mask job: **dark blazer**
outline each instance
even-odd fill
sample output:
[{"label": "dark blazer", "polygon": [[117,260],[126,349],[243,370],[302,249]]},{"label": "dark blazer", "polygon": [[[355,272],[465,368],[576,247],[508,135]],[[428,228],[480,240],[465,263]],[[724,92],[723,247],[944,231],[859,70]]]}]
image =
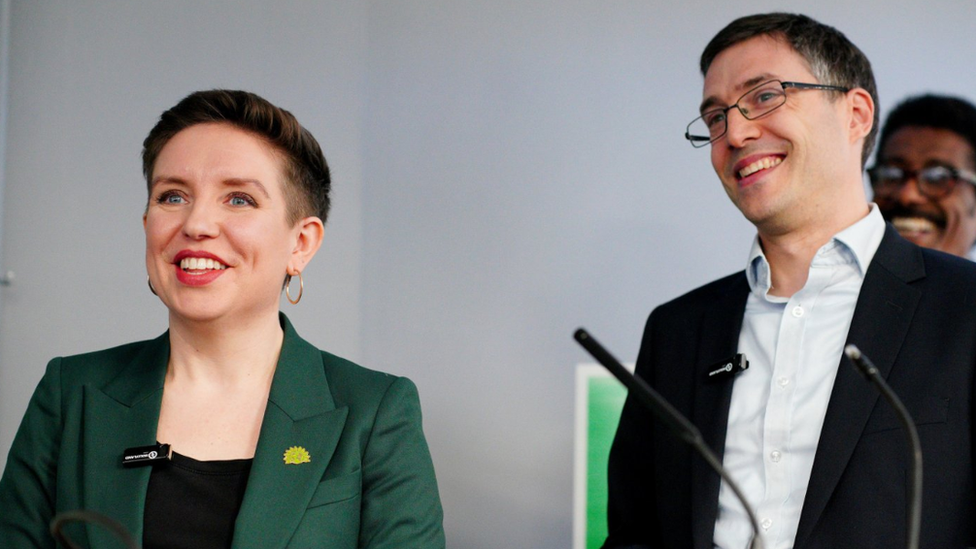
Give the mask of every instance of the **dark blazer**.
[{"label": "dark blazer", "polygon": [[[417,389],[408,379],[371,371],[317,349],[300,338],[283,315],[284,340],[232,544],[237,549],[308,548],[443,548],[442,511],[430,456],[422,430]],[[56,512],[84,508],[116,518],[141,541],[145,498],[151,469],[147,467],[127,469],[119,465],[124,448],[154,444],[169,350],[168,333],[152,341],[135,343],[104,351],[52,360],[30,403],[12,447],[0,486],[0,547],[7,549],[55,547],[47,525]],[[70,531],[76,540],[91,548],[119,546],[107,530],[96,526]],[[310,455],[310,463],[285,464],[284,451],[293,446],[305,447]]]},{"label": "dark blazer", "polygon": [[[919,247],[901,239],[889,225],[879,248],[867,270],[847,339],[870,357],[913,415],[922,441],[924,469],[922,547],[955,548],[976,544],[976,492],[974,488],[974,374],[976,370],[976,264]],[[857,373],[847,359],[839,357],[839,369],[830,398],[795,541],[796,549],[904,547],[906,533],[907,473],[910,462],[907,439],[888,403]],[[632,399],[628,399],[611,451],[609,470],[609,537],[604,547],[636,546],[711,549],[718,504],[719,476],[653,419]],[[744,272],[708,284],[656,309],[648,319],[635,371],[696,424],[708,444],[721,458],[724,449],[732,382],[707,382],[708,367],[735,354],[749,288]]]}]

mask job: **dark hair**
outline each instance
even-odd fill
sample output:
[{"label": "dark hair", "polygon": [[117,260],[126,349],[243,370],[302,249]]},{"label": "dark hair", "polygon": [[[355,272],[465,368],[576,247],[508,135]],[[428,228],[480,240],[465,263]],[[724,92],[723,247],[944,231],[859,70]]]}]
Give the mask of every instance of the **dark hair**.
[{"label": "dark hair", "polygon": [[862,151],[862,167],[871,154],[879,125],[878,93],[871,65],[864,53],[848,40],[844,34],[832,27],[818,22],[804,15],[784,13],[770,13],[747,16],[735,20],[720,31],[708,44],[701,55],[700,68],[704,76],[718,54],[730,47],[754,37],[767,35],[778,39],[782,39],[804,58],[818,83],[849,88],[862,88],[869,93],[875,104],[874,120],[871,130],[865,139]]},{"label": "dark hair", "polygon": [[903,127],[912,126],[948,130],[959,135],[969,143],[972,151],[971,160],[976,168],[976,106],[966,100],[956,97],[928,94],[908,98],[897,105],[887,116],[879,138],[878,150],[880,155],[891,136]]},{"label": "dark hair", "polygon": [[244,91],[216,89],[192,93],[173,107],[163,113],[144,141],[142,155],[144,173],[150,193],[154,167],[160,152],[172,137],[186,128],[203,123],[226,123],[264,139],[283,157],[283,165],[286,182],[284,192],[287,203],[289,224],[307,216],[317,216],[325,223],[330,205],[329,191],[331,187],[329,169],[319,144],[308,130],[302,127],[291,113],[274,105],[256,94]]}]

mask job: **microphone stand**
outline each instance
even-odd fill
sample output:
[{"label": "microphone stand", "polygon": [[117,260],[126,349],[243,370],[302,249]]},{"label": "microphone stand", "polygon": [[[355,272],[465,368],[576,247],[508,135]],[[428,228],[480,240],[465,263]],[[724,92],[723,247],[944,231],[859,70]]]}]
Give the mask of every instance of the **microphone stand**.
[{"label": "microphone stand", "polygon": [[922,453],[919,436],[913,420],[900,399],[881,376],[873,363],[854,344],[848,344],[844,351],[864,378],[875,386],[894,409],[907,435],[912,462],[911,474],[909,486],[909,509],[906,548],[911,549],[919,549],[922,502]]},{"label": "microphone stand", "polygon": [[615,377],[625,385],[631,394],[650,410],[655,417],[667,426],[672,433],[692,447],[730,487],[746,511],[754,531],[754,536],[749,547],[755,549],[763,549],[758,521],[754,511],[745,498],[738,484],[730,477],[718,458],[706,444],[699,430],[665,399],[648,385],[644,380],[632,374],[584,329],[579,327],[574,334],[574,339],[582,346]]}]

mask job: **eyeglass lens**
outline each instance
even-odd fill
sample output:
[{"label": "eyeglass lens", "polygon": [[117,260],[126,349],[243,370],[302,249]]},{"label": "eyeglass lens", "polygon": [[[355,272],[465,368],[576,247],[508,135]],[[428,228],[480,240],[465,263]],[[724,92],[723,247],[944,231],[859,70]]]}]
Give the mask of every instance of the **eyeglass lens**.
[{"label": "eyeglass lens", "polygon": [[893,194],[897,192],[906,184],[909,179],[915,178],[918,189],[921,194],[932,197],[941,197],[951,191],[956,182],[956,174],[949,168],[942,166],[932,166],[917,170],[907,170],[893,166],[878,166],[871,171],[871,182],[876,194]]},{"label": "eyeglass lens", "polygon": [[[727,127],[728,111],[736,107],[744,117],[751,120],[762,116],[784,104],[786,100],[786,95],[782,84],[778,81],[769,81],[745,93],[733,106],[708,111],[689,125],[687,131],[690,136],[702,138],[706,137],[709,142],[717,139],[726,133]],[[699,143],[705,140],[699,138]]]}]

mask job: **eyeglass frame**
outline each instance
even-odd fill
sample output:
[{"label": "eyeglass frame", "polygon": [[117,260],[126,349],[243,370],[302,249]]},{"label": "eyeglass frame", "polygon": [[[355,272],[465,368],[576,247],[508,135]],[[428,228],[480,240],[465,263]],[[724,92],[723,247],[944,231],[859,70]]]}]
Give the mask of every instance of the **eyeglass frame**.
[{"label": "eyeglass frame", "polygon": [[[916,188],[921,195],[932,200],[938,200],[951,194],[959,182],[968,183],[976,187],[976,172],[948,165],[938,164],[927,166],[915,170],[911,170],[893,165],[877,164],[866,170],[872,190],[876,196],[893,197],[904,188],[910,180],[915,180]],[[951,183],[945,186],[940,193],[933,193],[928,186],[921,184],[922,179],[919,177],[924,170],[941,169],[948,172]],[[878,193],[874,173],[881,168],[896,169],[903,173],[899,183],[883,194]],[[924,188],[929,188],[928,192]]]},{"label": "eyeglass frame", "polygon": [[[728,130],[728,116],[724,119],[725,127],[720,134],[714,137],[709,137],[690,134],[690,128],[701,119],[703,123],[706,116],[718,112],[726,114],[735,107],[746,120],[756,120],[774,111],[784,105],[787,97],[786,90],[790,88],[801,90],[811,90],[834,91],[845,93],[849,92],[852,88],[831,85],[804,83],[772,79],[759,84],[745,92],[733,105],[715,109],[710,109],[691,121],[686,128],[685,137],[694,148],[701,148],[718,140],[725,136]],[[774,82],[779,82],[783,92],[783,102],[751,118],[739,105],[740,102],[755,91]]]}]

